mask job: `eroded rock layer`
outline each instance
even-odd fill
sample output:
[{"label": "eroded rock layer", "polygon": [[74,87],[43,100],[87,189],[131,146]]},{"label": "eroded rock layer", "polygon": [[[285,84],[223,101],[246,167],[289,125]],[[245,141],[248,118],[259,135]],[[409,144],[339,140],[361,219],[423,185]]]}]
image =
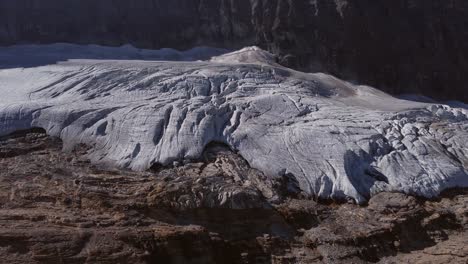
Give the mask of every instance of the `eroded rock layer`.
[{"label": "eroded rock layer", "polygon": [[468,259],[468,194],[465,189],[452,190],[443,194],[439,200],[428,201],[398,193],[381,193],[370,200],[368,205],[363,207],[351,204],[325,204],[306,199],[292,179],[286,177],[271,181],[257,170],[250,168],[245,160],[224,145],[214,144],[207,147],[199,160],[173,167],[154,167],[149,172],[135,172],[104,169],[91,164],[85,156],[90,147],[81,145],[69,152],[62,152],[62,142],[57,138],[48,137],[42,128],[18,132],[0,139],[0,257],[3,263],[252,263],[427,263],[442,263],[465,264]]}]

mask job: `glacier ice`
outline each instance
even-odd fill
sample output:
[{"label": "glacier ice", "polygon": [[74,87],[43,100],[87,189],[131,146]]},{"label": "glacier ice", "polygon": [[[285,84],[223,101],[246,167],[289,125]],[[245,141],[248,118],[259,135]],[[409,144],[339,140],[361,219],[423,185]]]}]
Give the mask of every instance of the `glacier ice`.
[{"label": "glacier ice", "polygon": [[[44,128],[51,135],[61,137],[67,150],[80,143],[91,146],[90,158],[93,162],[137,170],[146,170],[154,164],[170,164],[176,161],[197,159],[210,142],[222,142],[239,152],[251,165],[272,178],[286,174],[295,176],[304,192],[324,198],[352,198],[360,203],[379,191],[401,191],[432,198],[446,188],[468,186],[468,113],[467,109],[397,99],[370,87],[354,85],[322,73],[308,74],[277,66],[272,55],[257,48],[248,48],[204,61],[136,61],[117,55],[128,52],[128,48],[110,48],[115,59],[77,59],[54,62],[41,66],[27,64],[4,67],[0,71],[0,135],[34,127]],[[62,45],[35,46],[31,61],[51,53],[60,54]],[[14,59],[12,51],[16,48],[0,49],[0,57]],[[79,54],[81,46],[73,46],[74,54]]]}]

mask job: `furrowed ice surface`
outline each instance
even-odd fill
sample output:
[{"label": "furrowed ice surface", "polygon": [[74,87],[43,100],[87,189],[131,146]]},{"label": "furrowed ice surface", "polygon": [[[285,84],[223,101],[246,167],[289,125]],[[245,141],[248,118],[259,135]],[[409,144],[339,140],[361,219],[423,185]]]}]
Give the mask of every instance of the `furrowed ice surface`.
[{"label": "furrowed ice surface", "polygon": [[[446,188],[468,186],[468,114],[466,109],[400,100],[369,87],[353,85],[324,74],[306,74],[277,66],[270,54],[256,48],[248,48],[237,52],[216,57],[209,61],[186,62],[110,60],[72,60],[40,67],[22,68],[5,67],[0,72],[0,134],[4,135],[20,129],[39,127],[46,129],[49,134],[64,139],[66,149],[80,143],[91,145],[91,161],[138,170],[145,170],[158,163],[163,164],[198,158],[208,143],[223,142],[239,152],[251,165],[271,177],[286,175],[295,177],[305,192],[325,198],[353,198],[358,202],[363,202],[376,192],[395,190],[430,197],[434,196]],[[6,51],[1,49],[0,57],[7,57]],[[36,47],[36,54],[40,54],[42,47]],[[123,49],[114,48],[113,52],[117,54]],[[43,47],[50,52],[51,45]]]}]

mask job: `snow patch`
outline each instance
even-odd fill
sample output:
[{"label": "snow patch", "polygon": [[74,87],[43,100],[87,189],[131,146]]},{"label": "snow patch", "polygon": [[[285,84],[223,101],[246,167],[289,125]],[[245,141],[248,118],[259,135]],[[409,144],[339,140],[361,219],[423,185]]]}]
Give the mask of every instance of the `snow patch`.
[{"label": "snow patch", "polygon": [[197,47],[184,51],[166,48],[157,50],[138,49],[129,44],[118,47],[109,47],[97,45],[82,45],[63,43],[46,45],[17,45],[5,47],[0,47],[0,68],[16,68],[41,66],[76,59],[113,60],[129,60],[164,61],[187,61],[208,60],[212,57],[230,52],[225,49],[206,47]]},{"label": "snow patch", "polygon": [[220,56],[213,57],[210,61],[220,63],[244,63],[261,64],[280,67],[276,62],[276,56],[255,46],[247,47],[235,52],[224,54]]}]

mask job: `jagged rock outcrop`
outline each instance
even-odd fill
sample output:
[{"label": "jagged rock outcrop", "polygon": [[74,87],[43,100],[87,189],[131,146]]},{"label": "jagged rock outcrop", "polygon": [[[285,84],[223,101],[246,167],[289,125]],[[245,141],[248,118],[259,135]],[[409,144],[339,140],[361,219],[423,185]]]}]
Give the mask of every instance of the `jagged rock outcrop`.
[{"label": "jagged rock outcrop", "polygon": [[[160,263],[297,263],[442,263],[465,264],[468,259],[468,190],[459,189],[444,193],[439,200],[427,201],[399,193],[381,193],[371,199],[367,207],[350,204],[325,204],[306,199],[297,189],[291,188],[290,180],[268,181],[260,172],[249,167],[246,161],[224,145],[216,144],[208,146],[199,160],[177,166],[155,167],[150,171],[142,172],[103,169],[90,163],[85,156],[90,147],[81,145],[69,152],[62,152],[62,142],[57,138],[48,137],[42,128],[19,132],[0,138],[0,257],[3,263]],[[279,195],[272,198],[271,192]]]},{"label": "jagged rock outcrop", "polygon": [[168,48],[186,49],[201,45],[238,48],[250,45],[257,45],[279,55],[281,64],[303,70],[327,72],[343,78],[374,86],[391,93],[420,93],[442,99],[468,100],[466,89],[468,85],[468,35],[465,29],[468,22],[468,3],[463,0],[444,1],[438,0],[404,0],[398,1],[376,0],[235,0],[182,0],[174,1],[158,0],[120,1],[102,0],[2,0],[0,4],[0,45],[20,43],[41,43],[64,42],[121,45],[129,43],[142,48]]},{"label": "jagged rock outcrop", "polygon": [[[285,176],[296,181],[301,190],[309,195],[326,199],[352,199],[361,204],[377,193],[384,191],[399,191],[432,198],[447,188],[468,186],[468,113],[466,109],[450,107],[446,105],[428,104],[399,100],[370,87],[353,85],[325,74],[307,74],[279,66],[274,61],[274,56],[257,48],[247,48],[240,51],[214,58],[210,61],[176,62],[89,60],[74,60],[41,67],[0,70],[0,91],[4,92],[0,100],[0,135],[34,127],[44,128],[49,135],[60,137],[68,150],[79,144],[91,145],[90,159],[95,163],[141,171],[160,164],[164,165],[198,159],[207,145],[214,142],[224,143],[244,157],[252,167],[261,171],[270,179]],[[34,62],[41,53],[40,47],[28,58]],[[60,45],[51,49],[61,54]],[[45,53],[51,56],[52,50],[47,46]]]}]

